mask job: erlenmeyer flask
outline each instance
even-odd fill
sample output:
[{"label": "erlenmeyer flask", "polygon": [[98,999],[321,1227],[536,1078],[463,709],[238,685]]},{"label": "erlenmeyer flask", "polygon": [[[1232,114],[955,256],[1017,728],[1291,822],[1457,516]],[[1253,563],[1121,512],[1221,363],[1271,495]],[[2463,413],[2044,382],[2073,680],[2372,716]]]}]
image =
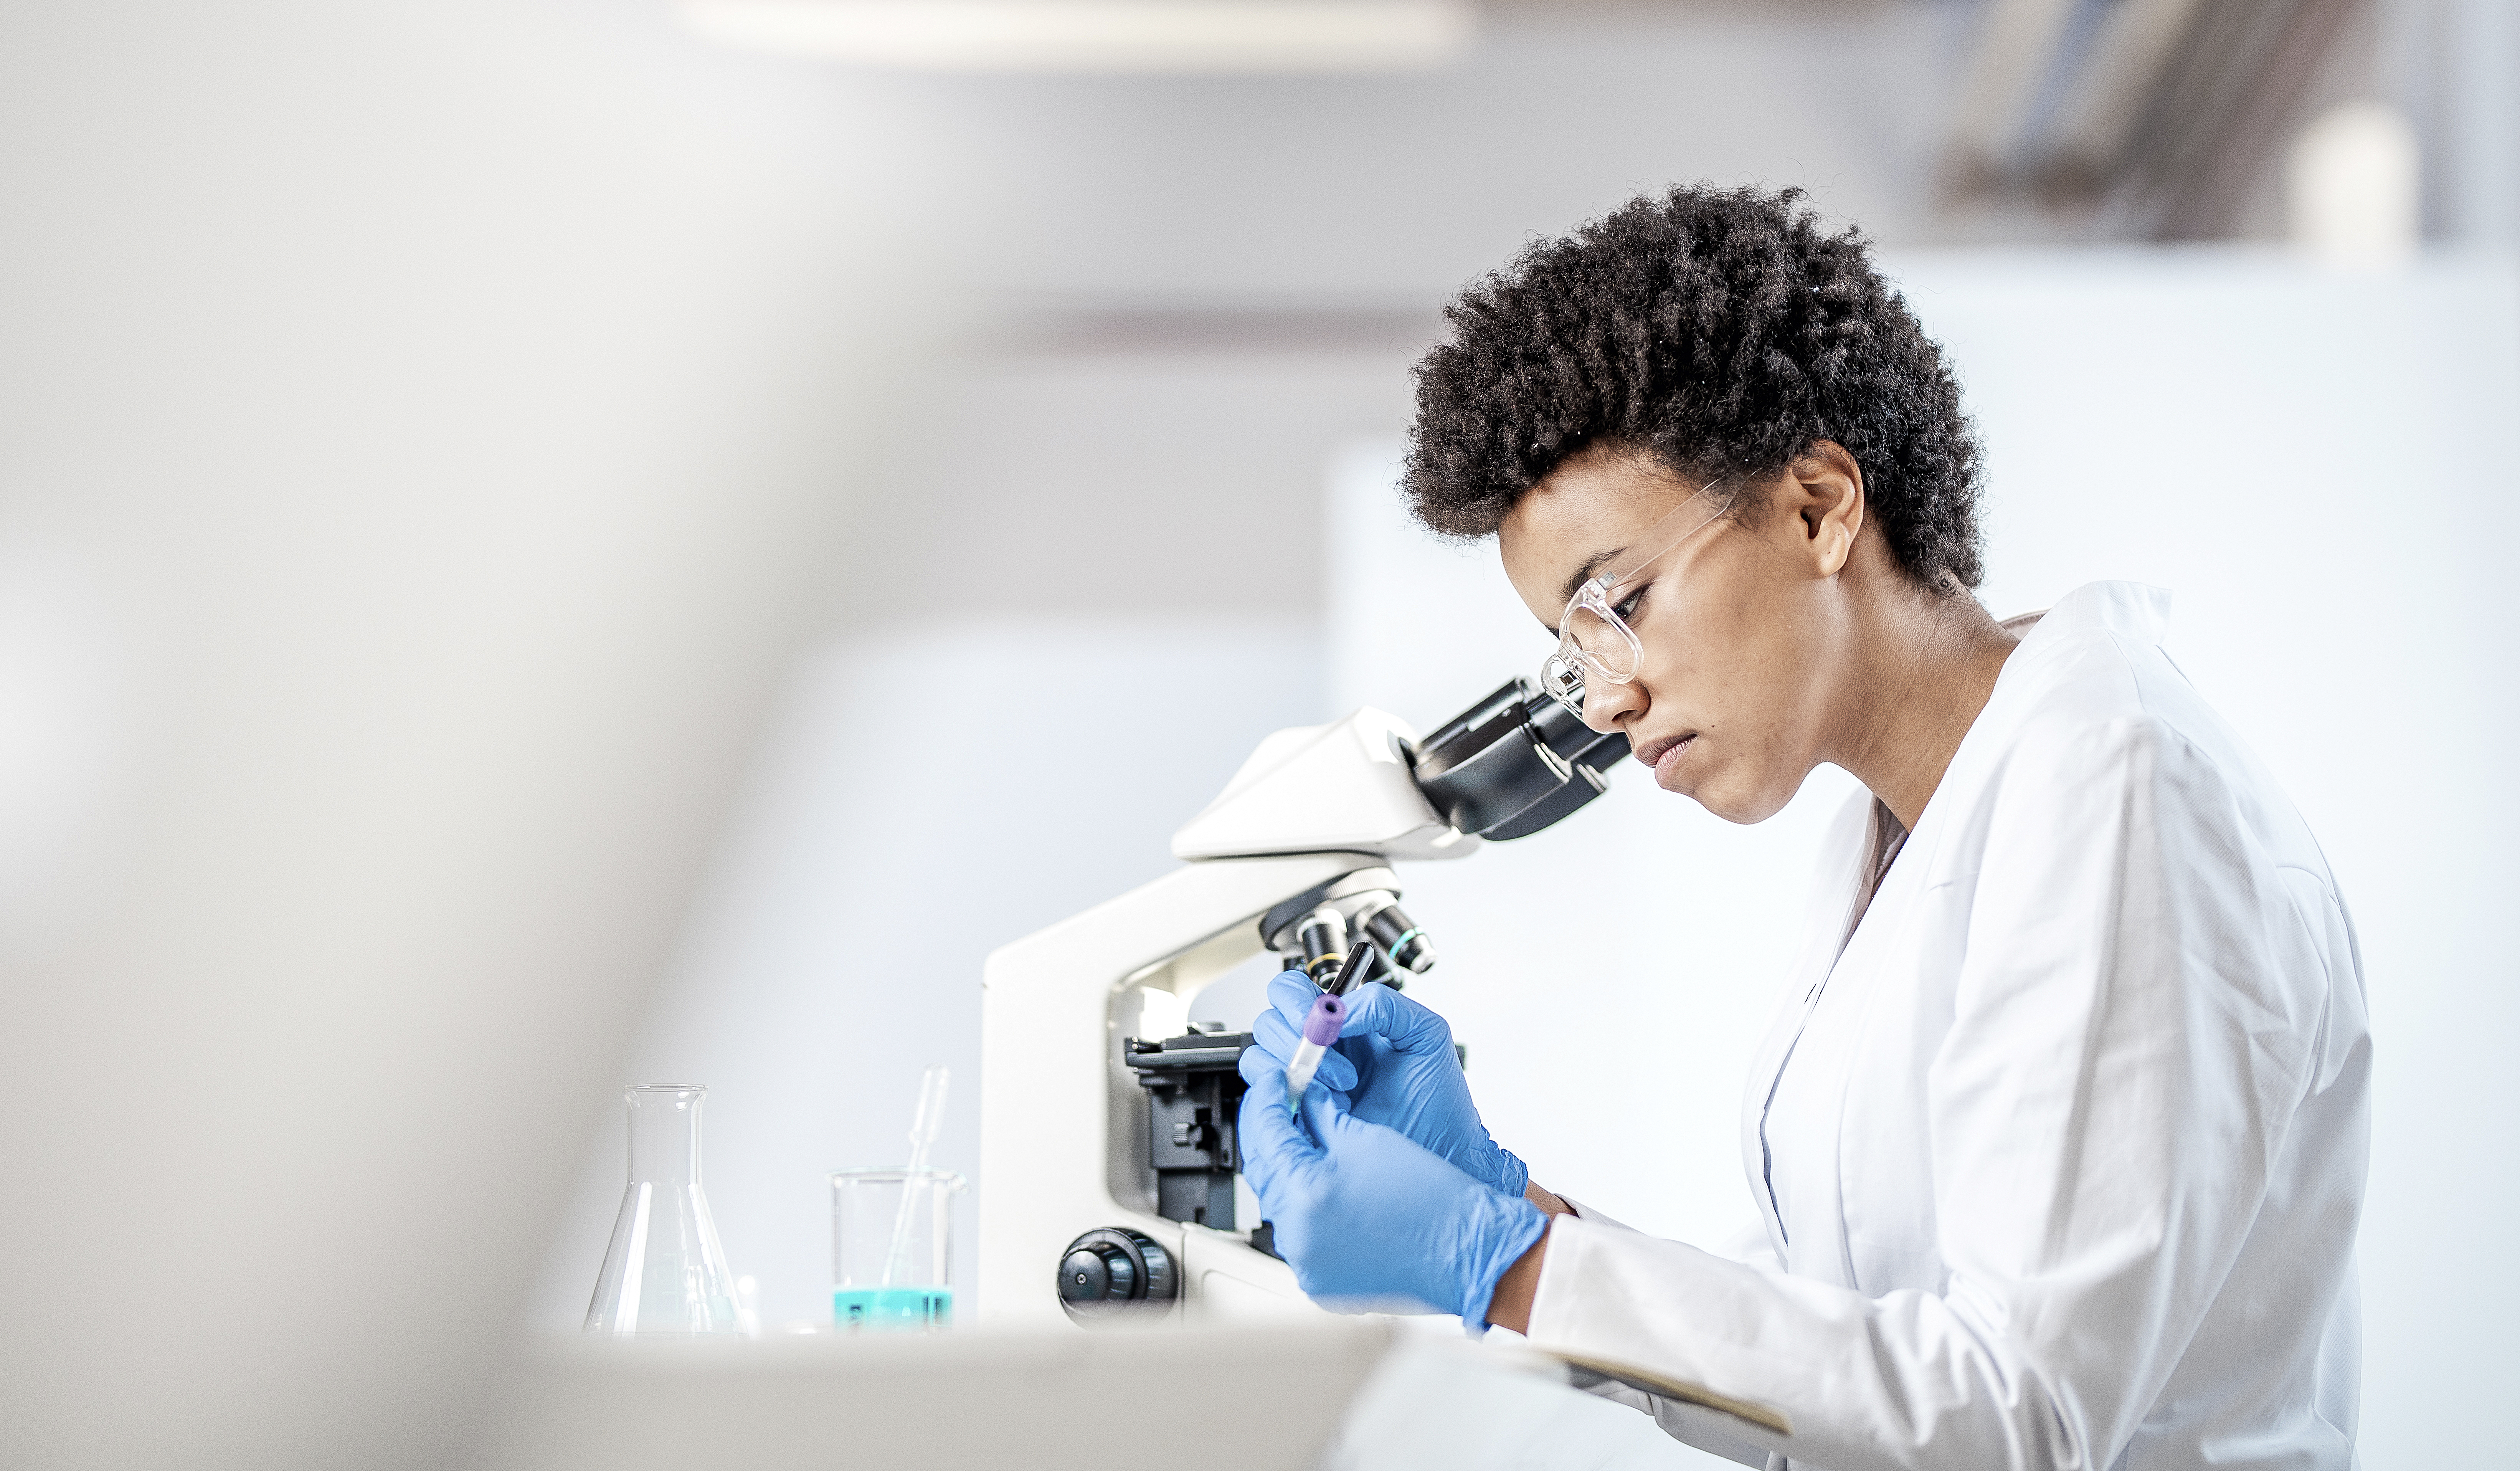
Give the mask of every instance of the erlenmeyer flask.
[{"label": "erlenmeyer flask", "polygon": [[700,1110],[707,1088],[698,1085],[648,1084],[628,1086],[629,1180],[583,1330],[617,1337],[687,1337],[740,1333],[734,1282],[702,1191],[700,1158]]}]

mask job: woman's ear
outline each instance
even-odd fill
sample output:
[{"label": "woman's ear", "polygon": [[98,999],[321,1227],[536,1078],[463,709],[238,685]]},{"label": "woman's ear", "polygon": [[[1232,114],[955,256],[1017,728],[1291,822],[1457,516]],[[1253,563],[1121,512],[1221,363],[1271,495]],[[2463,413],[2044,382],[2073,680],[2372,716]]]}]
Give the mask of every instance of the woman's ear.
[{"label": "woman's ear", "polygon": [[1837,575],[1848,564],[1865,522],[1866,503],[1862,473],[1851,454],[1833,441],[1821,440],[1788,468],[1790,490],[1816,575],[1823,578]]}]

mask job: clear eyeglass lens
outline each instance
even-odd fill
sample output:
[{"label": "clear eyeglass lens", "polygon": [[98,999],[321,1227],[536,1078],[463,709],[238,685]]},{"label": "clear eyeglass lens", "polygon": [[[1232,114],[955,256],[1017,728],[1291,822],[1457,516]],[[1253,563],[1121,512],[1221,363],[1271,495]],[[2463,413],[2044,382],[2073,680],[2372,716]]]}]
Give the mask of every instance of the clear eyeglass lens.
[{"label": "clear eyeglass lens", "polygon": [[1553,655],[1544,664],[1541,674],[1541,685],[1544,693],[1581,715],[1584,694],[1583,671],[1579,665],[1568,660],[1562,651]]},{"label": "clear eyeglass lens", "polygon": [[1634,637],[1622,626],[1595,609],[1579,607],[1571,611],[1563,626],[1563,639],[1581,653],[1585,662],[1615,682],[1632,678],[1638,667],[1638,649]]}]

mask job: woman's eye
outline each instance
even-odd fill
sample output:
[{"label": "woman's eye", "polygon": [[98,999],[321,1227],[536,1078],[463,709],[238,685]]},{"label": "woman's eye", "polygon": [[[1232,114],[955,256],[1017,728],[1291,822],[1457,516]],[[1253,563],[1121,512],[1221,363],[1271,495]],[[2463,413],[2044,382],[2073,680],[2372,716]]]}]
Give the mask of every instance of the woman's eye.
[{"label": "woman's eye", "polygon": [[1647,588],[1642,586],[1613,606],[1613,610],[1622,620],[1632,619]]}]

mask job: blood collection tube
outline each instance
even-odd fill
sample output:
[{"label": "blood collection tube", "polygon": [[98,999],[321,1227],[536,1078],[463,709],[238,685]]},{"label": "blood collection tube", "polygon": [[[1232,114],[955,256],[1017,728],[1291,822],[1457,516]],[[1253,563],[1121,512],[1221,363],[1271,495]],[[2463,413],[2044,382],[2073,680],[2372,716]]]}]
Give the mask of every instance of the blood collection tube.
[{"label": "blood collection tube", "polygon": [[1336,1039],[1347,1008],[1337,995],[1324,994],[1316,999],[1305,1021],[1300,1041],[1286,1072],[1290,1112],[1299,1114],[1303,1093],[1316,1075],[1328,1044]]}]

